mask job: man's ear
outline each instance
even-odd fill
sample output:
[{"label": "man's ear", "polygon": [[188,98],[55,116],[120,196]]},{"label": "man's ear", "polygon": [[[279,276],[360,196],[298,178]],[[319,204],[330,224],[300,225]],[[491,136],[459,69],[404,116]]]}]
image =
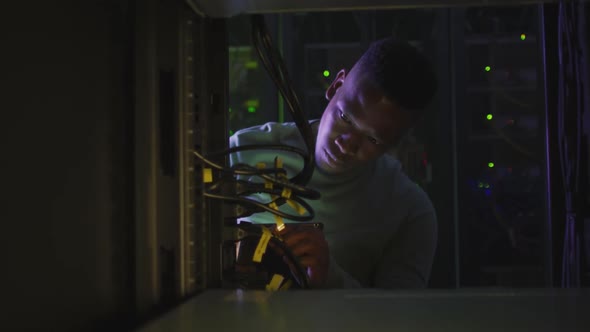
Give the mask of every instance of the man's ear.
[{"label": "man's ear", "polygon": [[347,73],[345,69],[341,69],[338,73],[334,80],[331,84],[326,91],[325,96],[327,100],[331,100],[335,93],[338,88],[342,85]]}]

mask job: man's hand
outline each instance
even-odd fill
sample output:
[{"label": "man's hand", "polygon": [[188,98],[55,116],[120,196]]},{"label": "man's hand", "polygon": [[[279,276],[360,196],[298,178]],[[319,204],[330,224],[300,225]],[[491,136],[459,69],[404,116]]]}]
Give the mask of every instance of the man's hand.
[{"label": "man's hand", "polygon": [[309,278],[311,287],[317,287],[323,285],[326,281],[328,273],[329,261],[329,248],[322,231],[314,227],[292,224],[288,224],[285,229],[280,232],[286,246],[290,249],[294,256],[298,258],[301,266],[307,271]]}]

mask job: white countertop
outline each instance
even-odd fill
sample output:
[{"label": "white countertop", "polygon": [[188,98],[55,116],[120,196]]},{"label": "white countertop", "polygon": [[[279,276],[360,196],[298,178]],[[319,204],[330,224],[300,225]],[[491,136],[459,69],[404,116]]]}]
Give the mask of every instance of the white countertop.
[{"label": "white countertop", "polygon": [[410,332],[437,331],[469,332],[482,331],[498,332],[513,331],[543,332],[548,331],[590,331],[590,289],[573,290],[559,289],[533,290],[473,290],[437,290],[403,291],[359,290],[294,291],[278,292],[227,290],[209,290],[191,299],[172,311],[146,324],[136,331],[143,332],[252,331],[369,331],[373,332],[388,331]]}]

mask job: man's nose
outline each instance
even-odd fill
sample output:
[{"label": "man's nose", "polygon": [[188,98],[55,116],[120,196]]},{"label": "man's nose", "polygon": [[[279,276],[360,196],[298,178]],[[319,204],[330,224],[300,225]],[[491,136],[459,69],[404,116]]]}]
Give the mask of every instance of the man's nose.
[{"label": "man's nose", "polygon": [[335,140],[335,143],[338,147],[341,153],[348,155],[355,155],[359,148],[360,144],[360,138],[358,134],[354,133],[348,133],[339,135]]}]

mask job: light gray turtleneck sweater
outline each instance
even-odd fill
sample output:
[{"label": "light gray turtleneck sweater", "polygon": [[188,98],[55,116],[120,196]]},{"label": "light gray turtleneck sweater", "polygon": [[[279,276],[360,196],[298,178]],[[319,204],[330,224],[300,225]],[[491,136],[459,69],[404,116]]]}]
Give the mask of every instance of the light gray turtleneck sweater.
[{"label": "light gray turtleneck sweater", "polygon": [[[324,233],[328,243],[331,257],[327,288],[373,287],[378,288],[421,288],[427,285],[437,241],[437,227],[435,211],[426,193],[403,173],[399,161],[389,155],[383,155],[375,161],[346,176],[326,174],[316,167],[307,187],[320,191],[321,199],[307,201],[315,211],[314,221],[324,223]],[[255,144],[278,144],[289,145],[307,150],[295,123],[268,123],[263,125],[240,130],[230,137],[230,147]],[[303,166],[303,159],[294,153],[270,150],[256,150],[235,153],[230,156],[230,164],[245,163],[253,166],[262,161],[269,167],[273,165],[276,155],[281,158],[290,178],[299,173]],[[274,217],[268,213],[259,213],[246,218],[253,223],[274,223]],[[263,202],[270,201],[268,195],[258,194],[253,197]],[[286,203],[280,209],[291,214],[295,213]],[[319,121],[312,121],[312,127],[316,135]],[[262,182],[258,177],[250,177],[249,181]]]}]

